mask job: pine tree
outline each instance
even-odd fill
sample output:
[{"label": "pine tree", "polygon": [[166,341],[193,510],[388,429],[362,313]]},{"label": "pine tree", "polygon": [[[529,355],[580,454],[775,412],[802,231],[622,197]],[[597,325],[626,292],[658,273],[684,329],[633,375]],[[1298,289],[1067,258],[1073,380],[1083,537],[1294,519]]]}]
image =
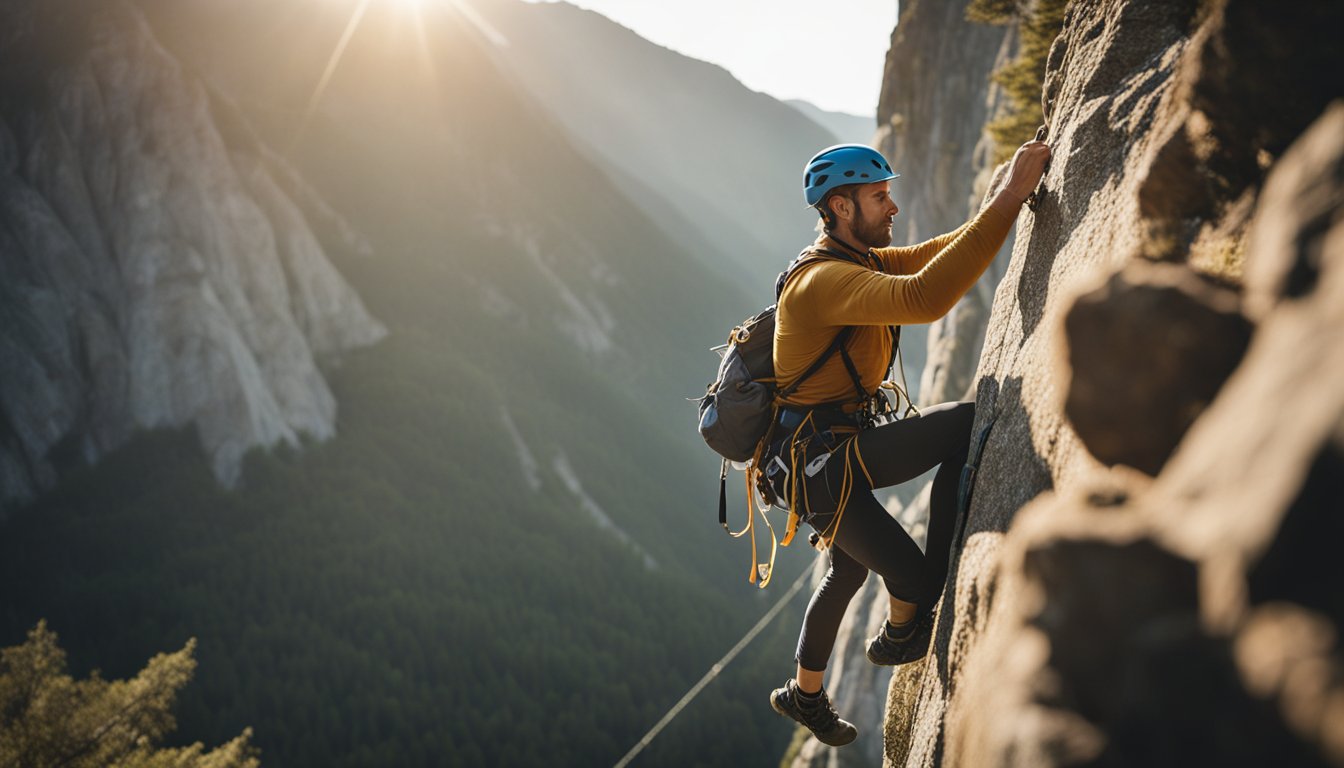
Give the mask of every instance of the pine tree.
[{"label": "pine tree", "polygon": [[1010,159],[1019,145],[1032,139],[1043,118],[1040,100],[1048,54],[1055,39],[1061,31],[1068,0],[972,0],[966,11],[967,18],[975,22],[991,24],[1006,24],[1016,20],[1020,26],[1020,48],[1018,56],[993,73],[993,80],[1003,88],[1008,98],[1007,108],[986,126],[986,131],[995,142],[995,164]]},{"label": "pine tree", "polygon": [[171,710],[177,691],[189,681],[195,669],[193,637],[180,652],[155,655],[137,676],[127,681],[103,680],[96,671],[86,680],[74,680],[67,672],[66,657],[55,636],[43,621],[30,631],[24,644],[0,650],[0,766],[19,768],[258,768],[257,750],[250,745],[251,730],[208,753],[200,742],[184,748],[155,748],[155,744],[176,726]]}]

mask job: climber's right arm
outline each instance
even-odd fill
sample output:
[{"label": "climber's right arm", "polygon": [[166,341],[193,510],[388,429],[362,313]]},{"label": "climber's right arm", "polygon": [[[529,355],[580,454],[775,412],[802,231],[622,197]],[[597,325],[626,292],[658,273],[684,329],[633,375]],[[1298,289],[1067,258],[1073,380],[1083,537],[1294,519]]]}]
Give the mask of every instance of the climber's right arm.
[{"label": "climber's right arm", "polygon": [[[1032,191],[1036,189],[1050,156],[1049,147],[1042,141],[1031,141],[1021,146],[1012,159],[1007,181],[990,205],[1015,220],[1022,203]],[[951,232],[912,246],[875,249],[874,253],[881,259],[885,270],[891,274],[912,275],[921,270],[977,220],[973,220]]]},{"label": "climber's right arm", "polygon": [[838,326],[927,323],[942,317],[970,288],[993,260],[1015,219],[998,206],[990,206],[965,227],[920,270],[910,275],[886,274],[848,263],[836,261],[823,263],[800,275],[794,289],[794,306],[811,314],[822,324]]}]

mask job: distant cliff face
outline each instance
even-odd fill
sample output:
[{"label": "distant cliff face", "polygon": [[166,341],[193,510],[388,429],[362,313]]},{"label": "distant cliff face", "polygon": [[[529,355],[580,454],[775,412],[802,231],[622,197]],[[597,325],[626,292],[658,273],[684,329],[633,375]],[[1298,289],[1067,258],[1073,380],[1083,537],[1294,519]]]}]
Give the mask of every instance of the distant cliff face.
[{"label": "distant cliff face", "polygon": [[7,5],[6,20],[14,22],[5,42],[0,141],[0,340],[4,363],[0,371],[0,502],[24,500],[54,481],[58,465],[94,461],[139,429],[194,426],[215,473],[225,483],[236,481],[241,457],[249,448],[333,435],[336,406],[315,357],[374,342],[386,332],[332,266],[309,221],[335,217],[276,159],[234,129],[234,141],[225,140],[217,123],[229,110],[161,49],[137,11],[120,1],[77,12],[23,3]]},{"label": "distant cliff face", "polygon": [[1054,159],[1038,211],[1022,213],[1011,261],[996,294],[979,368],[975,439],[986,440],[929,659],[895,676],[888,701],[886,759],[888,765],[1340,764],[1344,711],[1329,703],[1340,697],[1340,575],[1326,570],[1323,540],[1336,541],[1344,497],[1340,399],[1339,226],[1344,201],[1339,108],[1299,139],[1341,88],[1330,36],[1343,22],[1338,5],[1304,4],[1285,11],[1250,2],[1166,3],[1097,0],[1073,3],[1048,59],[1044,97]]}]

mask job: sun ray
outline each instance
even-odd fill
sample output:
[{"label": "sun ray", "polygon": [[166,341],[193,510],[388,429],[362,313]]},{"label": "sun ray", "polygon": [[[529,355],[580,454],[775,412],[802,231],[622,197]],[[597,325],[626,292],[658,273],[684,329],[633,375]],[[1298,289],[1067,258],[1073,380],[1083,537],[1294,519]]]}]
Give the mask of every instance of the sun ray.
[{"label": "sun ray", "polygon": [[426,30],[426,25],[422,7],[418,4],[414,6],[415,16],[415,30],[421,64],[430,79],[433,94],[436,99],[440,96],[439,91],[439,80],[437,68],[431,50]]},{"label": "sun ray", "polygon": [[508,47],[509,43],[506,37],[492,25],[472,6],[468,0],[449,0],[450,4],[492,44],[500,48]]},{"label": "sun ray", "polygon": [[372,0],[359,0],[343,33],[326,65],[325,69],[310,98],[292,138],[286,150],[286,155],[291,154],[305,130],[321,99],[334,73],[345,50],[357,29],[362,18]]}]

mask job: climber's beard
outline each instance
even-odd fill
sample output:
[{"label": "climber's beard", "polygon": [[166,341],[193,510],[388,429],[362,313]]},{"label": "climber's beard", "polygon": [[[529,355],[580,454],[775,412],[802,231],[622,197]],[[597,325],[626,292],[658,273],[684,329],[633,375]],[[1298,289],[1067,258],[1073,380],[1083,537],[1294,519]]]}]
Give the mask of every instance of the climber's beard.
[{"label": "climber's beard", "polygon": [[892,230],[893,218],[882,216],[877,216],[870,219],[866,215],[861,205],[857,210],[855,220],[851,228],[855,236],[865,248],[881,248],[889,246],[892,241]]}]

